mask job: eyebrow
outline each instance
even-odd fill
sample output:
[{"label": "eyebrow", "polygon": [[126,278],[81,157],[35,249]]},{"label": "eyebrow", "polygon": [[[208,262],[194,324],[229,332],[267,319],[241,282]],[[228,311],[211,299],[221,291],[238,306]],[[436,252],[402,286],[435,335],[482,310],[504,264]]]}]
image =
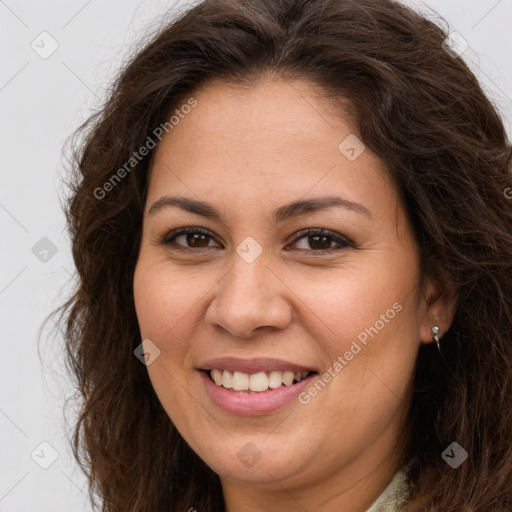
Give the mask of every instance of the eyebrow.
[{"label": "eyebrow", "polygon": [[[277,208],[273,211],[272,216],[274,223],[282,223],[290,219],[334,207],[341,207],[367,216],[372,219],[370,211],[363,205],[338,196],[327,196],[295,201]],[[212,219],[222,221],[222,215],[218,209],[210,203],[185,197],[179,197],[163,196],[152,204],[148,212],[149,216],[166,207],[176,207],[188,212]]]}]

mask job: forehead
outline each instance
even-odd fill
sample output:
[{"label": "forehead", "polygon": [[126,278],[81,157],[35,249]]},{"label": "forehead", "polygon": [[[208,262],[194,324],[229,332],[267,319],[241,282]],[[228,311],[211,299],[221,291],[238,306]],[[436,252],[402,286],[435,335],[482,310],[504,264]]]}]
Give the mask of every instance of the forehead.
[{"label": "forehead", "polygon": [[[364,198],[378,210],[394,199],[394,192],[384,165],[360,140],[352,120],[332,101],[328,100],[319,88],[303,82],[274,79],[259,82],[250,87],[243,87],[218,81],[207,84],[190,95],[196,102],[194,107],[186,111],[158,145],[152,167],[148,202],[169,191],[192,194],[201,199],[221,199],[228,193],[236,203],[234,192],[246,203],[255,198],[261,206],[267,202],[283,202],[303,196],[339,192],[349,199],[363,202]],[[353,159],[354,153],[346,153],[347,146],[354,146],[357,158]]]}]

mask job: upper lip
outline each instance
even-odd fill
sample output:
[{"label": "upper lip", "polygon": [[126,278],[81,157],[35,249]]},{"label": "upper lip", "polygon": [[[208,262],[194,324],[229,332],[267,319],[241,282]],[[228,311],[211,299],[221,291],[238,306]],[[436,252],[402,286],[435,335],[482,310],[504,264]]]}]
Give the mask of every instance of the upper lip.
[{"label": "upper lip", "polygon": [[201,370],[208,370],[215,369],[231,371],[232,372],[237,371],[249,374],[261,372],[278,371],[291,371],[295,373],[310,371],[314,371],[312,368],[280,359],[259,357],[261,358],[242,359],[233,357],[221,357],[208,360],[203,363],[197,368]]}]

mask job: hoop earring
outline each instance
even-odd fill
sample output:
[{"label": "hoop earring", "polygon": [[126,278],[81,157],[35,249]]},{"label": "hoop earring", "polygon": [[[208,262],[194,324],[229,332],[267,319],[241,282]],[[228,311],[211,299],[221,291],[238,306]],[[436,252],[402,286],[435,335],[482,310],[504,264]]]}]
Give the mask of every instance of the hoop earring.
[{"label": "hoop earring", "polygon": [[431,328],[434,341],[436,342],[439,351],[441,354],[441,352],[438,333],[439,333],[439,327],[436,325]]}]

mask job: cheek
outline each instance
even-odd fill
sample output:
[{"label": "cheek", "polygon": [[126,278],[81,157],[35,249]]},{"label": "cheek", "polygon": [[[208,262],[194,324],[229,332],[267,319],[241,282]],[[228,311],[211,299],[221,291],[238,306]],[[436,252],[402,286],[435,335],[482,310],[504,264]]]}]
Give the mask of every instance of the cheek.
[{"label": "cheek", "polygon": [[[416,295],[410,291],[415,289],[415,273],[413,268],[410,272],[405,268],[398,269],[386,264],[379,265],[369,257],[367,264],[361,263],[354,265],[347,264],[342,270],[336,269],[332,273],[309,277],[295,278],[294,291],[310,312],[307,316],[315,320],[319,332],[325,332],[322,342],[331,356],[337,356],[349,350],[354,340],[359,340],[362,345],[376,339],[382,340],[381,345],[387,344],[384,340],[391,338],[390,334],[404,321],[404,317],[410,318],[414,313],[414,302]],[[414,332],[414,321],[408,327],[409,334]]]},{"label": "cheek", "polygon": [[163,341],[174,337],[174,332],[186,325],[188,315],[193,316],[194,306],[208,289],[202,280],[188,274],[184,274],[179,271],[170,271],[168,262],[153,261],[140,259],[136,269],[134,279],[134,297],[137,315],[142,337]]},{"label": "cheek", "polygon": [[167,412],[173,411],[173,421],[175,413],[184,409],[179,405],[184,399],[182,393],[186,386],[185,380],[188,376],[184,371],[184,364],[189,346],[188,340],[192,339],[192,324],[197,321],[194,317],[194,306],[198,300],[198,293],[194,293],[189,280],[185,280],[176,272],[170,272],[168,263],[148,259],[141,260],[136,269],[134,279],[134,295],[137,317],[142,339],[150,339],[159,349],[159,357],[146,367],[154,389]]},{"label": "cheek", "polygon": [[[372,411],[392,407],[405,396],[412,376],[419,347],[419,335],[417,293],[417,271],[412,257],[390,262],[388,256],[370,251],[365,265],[362,260],[357,266],[347,264],[345,269],[324,280],[303,280],[300,293],[309,308],[316,313],[315,328],[317,334],[314,338],[331,361],[330,374],[336,375],[331,380],[327,374],[325,379],[333,382],[332,389],[344,397],[343,402],[356,410],[363,417]],[[375,404],[375,408],[368,408],[369,403]]]},{"label": "cheek", "polygon": [[189,347],[187,340],[192,339],[193,326],[197,321],[194,315],[194,306],[209,288],[202,290],[192,286],[194,279],[169,269],[169,263],[151,258],[140,257],[136,268],[134,278],[134,297],[137,317],[142,339],[150,339],[159,349],[159,357],[146,367],[152,385],[164,408],[174,422],[181,425],[190,423],[189,413],[191,408],[184,405],[191,398],[186,391],[189,374],[183,367]]}]

